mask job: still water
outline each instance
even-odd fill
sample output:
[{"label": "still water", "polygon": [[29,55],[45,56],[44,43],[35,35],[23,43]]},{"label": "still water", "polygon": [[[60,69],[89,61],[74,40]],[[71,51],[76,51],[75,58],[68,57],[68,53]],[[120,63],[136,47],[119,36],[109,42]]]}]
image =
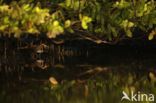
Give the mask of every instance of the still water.
[{"label": "still water", "polygon": [[[30,50],[15,50],[9,49],[2,51],[1,49],[0,62],[0,103],[135,103],[135,101],[124,100],[120,101],[123,95],[123,91],[127,93],[130,96],[132,92],[137,93],[152,94],[156,96],[156,50],[149,48],[140,48],[138,49],[134,47],[111,47],[100,48],[92,47],[87,51],[81,52],[85,49],[73,49],[69,48],[57,50],[57,53],[45,52],[41,53],[37,52],[33,52]],[[147,101],[144,97],[143,101],[139,101],[139,103],[156,103],[154,102]]]}]

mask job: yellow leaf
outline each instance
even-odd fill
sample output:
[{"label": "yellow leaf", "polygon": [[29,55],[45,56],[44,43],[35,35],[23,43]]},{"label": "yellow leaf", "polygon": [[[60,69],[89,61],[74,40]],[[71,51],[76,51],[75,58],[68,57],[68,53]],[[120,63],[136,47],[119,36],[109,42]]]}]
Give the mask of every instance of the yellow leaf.
[{"label": "yellow leaf", "polygon": [[131,31],[129,30],[126,31],[127,36],[131,38],[133,36]]},{"label": "yellow leaf", "polygon": [[148,37],[149,40],[152,40],[154,37],[153,33],[152,35],[151,33]]},{"label": "yellow leaf", "polygon": [[2,12],[7,11],[9,10],[9,6],[7,5],[1,5],[0,8],[1,13]]},{"label": "yellow leaf", "polygon": [[155,30],[151,30],[153,31],[149,34],[148,39],[151,40],[153,39],[156,34],[156,31]]},{"label": "yellow leaf", "polygon": [[79,18],[82,22],[82,14],[79,14]]},{"label": "yellow leaf", "polygon": [[88,27],[86,23],[84,22],[82,22],[81,25],[83,29],[88,29]]},{"label": "yellow leaf", "polygon": [[48,38],[56,38],[56,36],[64,32],[64,28],[62,26],[58,25],[59,26],[52,26],[47,34]]},{"label": "yellow leaf", "polygon": [[38,7],[35,7],[33,11],[37,13],[40,13],[41,11],[42,10]]},{"label": "yellow leaf", "polygon": [[87,23],[91,22],[93,20],[91,18],[87,16],[83,16],[82,21],[86,22]]},{"label": "yellow leaf", "polygon": [[22,9],[26,11],[29,11],[31,9],[30,4],[26,4],[22,6]]},{"label": "yellow leaf", "polygon": [[0,31],[6,30],[5,29],[9,26],[7,25],[3,25],[1,26],[0,27]]},{"label": "yellow leaf", "polygon": [[134,23],[132,22],[128,22],[128,28],[130,28],[134,26]]},{"label": "yellow leaf", "polygon": [[27,32],[32,34],[36,33],[40,33],[39,32],[38,30],[34,28],[31,28],[27,30]]},{"label": "yellow leaf", "polygon": [[65,2],[67,7],[71,6],[72,0],[66,0]]},{"label": "yellow leaf", "polygon": [[148,9],[147,4],[144,5],[144,10],[142,11],[146,12]]},{"label": "yellow leaf", "polygon": [[80,14],[79,13],[79,17],[81,21],[81,25],[83,29],[88,29],[88,25],[86,25],[92,21],[92,20],[93,19],[87,16],[83,16]]},{"label": "yellow leaf", "polygon": [[71,21],[70,20],[66,20],[65,23],[65,28],[66,28],[70,27],[71,23]]},{"label": "yellow leaf", "polygon": [[128,20],[126,19],[127,20],[123,20],[121,24],[121,27],[122,25],[125,29],[126,28],[128,24]]},{"label": "yellow leaf", "polygon": [[53,85],[57,85],[58,83],[58,82],[54,77],[50,77],[49,80],[52,86]]},{"label": "yellow leaf", "polygon": [[59,22],[56,20],[53,22],[53,26],[59,26]]}]

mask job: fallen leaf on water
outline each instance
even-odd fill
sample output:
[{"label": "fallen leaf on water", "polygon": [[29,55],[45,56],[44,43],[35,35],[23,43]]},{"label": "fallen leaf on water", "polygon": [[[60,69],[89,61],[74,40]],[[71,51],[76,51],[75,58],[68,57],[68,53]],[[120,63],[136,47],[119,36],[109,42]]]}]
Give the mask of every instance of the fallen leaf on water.
[{"label": "fallen leaf on water", "polygon": [[58,82],[54,77],[50,77],[49,80],[52,85],[57,85],[58,83]]}]

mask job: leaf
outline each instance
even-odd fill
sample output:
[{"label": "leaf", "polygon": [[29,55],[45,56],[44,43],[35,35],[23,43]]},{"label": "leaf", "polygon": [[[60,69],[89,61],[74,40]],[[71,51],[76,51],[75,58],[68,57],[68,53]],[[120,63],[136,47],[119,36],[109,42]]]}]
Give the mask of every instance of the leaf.
[{"label": "leaf", "polygon": [[8,26],[9,25],[4,25],[0,26],[0,31],[4,31]]},{"label": "leaf", "polygon": [[67,31],[71,33],[74,33],[74,30],[71,28],[67,28]]},{"label": "leaf", "polygon": [[128,28],[130,28],[134,26],[134,23],[132,22],[128,22]]},{"label": "leaf", "polygon": [[87,16],[82,16],[80,13],[79,17],[81,21],[81,25],[83,29],[88,29],[88,25],[86,25],[92,21],[92,20],[93,19]]},{"label": "leaf", "polygon": [[121,24],[121,25],[123,28],[127,28],[128,22],[127,18],[126,20],[123,20]]},{"label": "leaf", "polygon": [[64,32],[64,29],[61,25],[60,27],[59,21],[55,20],[52,24],[47,27],[48,29],[48,33],[47,34],[48,38],[56,38],[56,36]]},{"label": "leaf", "polygon": [[39,32],[36,28],[31,28],[27,30],[27,32],[32,34],[36,33],[40,33]]},{"label": "leaf", "polygon": [[31,9],[31,8],[30,4],[26,4],[22,6],[22,10],[26,11],[30,11]]},{"label": "leaf", "polygon": [[114,27],[110,27],[112,33],[114,37],[117,37],[117,32],[115,28]]},{"label": "leaf", "polygon": [[9,6],[7,5],[0,5],[0,12],[4,12],[9,10]]},{"label": "leaf", "polygon": [[151,34],[148,36],[148,40],[152,40],[154,37],[155,36]]},{"label": "leaf", "polygon": [[149,34],[148,39],[148,40],[152,40],[156,34],[156,31],[155,30],[151,30],[153,31]]},{"label": "leaf", "polygon": [[5,17],[3,21],[6,25],[7,24],[9,23],[9,17]]},{"label": "leaf", "polygon": [[65,3],[67,7],[70,7],[71,6],[72,0],[66,0]]},{"label": "leaf", "polygon": [[126,34],[128,37],[132,38],[132,32],[128,29],[127,31],[126,29]]},{"label": "leaf", "polygon": [[49,80],[52,86],[53,85],[57,85],[58,83],[58,82],[54,77],[50,77]]},{"label": "leaf", "polygon": [[71,21],[70,20],[66,20],[65,23],[65,28],[67,28],[71,26]]},{"label": "leaf", "polygon": [[37,13],[41,13],[42,9],[40,9],[37,5],[33,10],[33,12]]},{"label": "leaf", "polygon": [[81,25],[83,29],[88,29],[88,26],[86,22],[82,22]]},{"label": "leaf", "polygon": [[130,3],[124,0],[120,0],[120,3],[119,1],[115,2],[115,4],[113,6],[121,9],[126,8],[131,5],[130,4]]},{"label": "leaf", "polygon": [[59,21],[55,20],[53,23],[53,26],[59,26]]},{"label": "leaf", "polygon": [[79,6],[81,6],[80,0],[77,1],[71,3],[73,4],[72,7],[75,11],[76,10],[83,8]]}]

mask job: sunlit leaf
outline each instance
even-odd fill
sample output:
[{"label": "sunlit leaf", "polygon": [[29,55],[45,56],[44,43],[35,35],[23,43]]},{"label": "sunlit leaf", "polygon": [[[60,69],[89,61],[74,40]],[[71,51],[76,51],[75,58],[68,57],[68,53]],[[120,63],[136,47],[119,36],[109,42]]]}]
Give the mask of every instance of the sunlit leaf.
[{"label": "sunlit leaf", "polygon": [[134,23],[132,22],[128,22],[128,28],[130,28],[134,26]]},{"label": "sunlit leaf", "polygon": [[37,13],[41,13],[41,9],[38,7],[36,7],[32,10]]},{"label": "sunlit leaf", "polygon": [[36,33],[40,33],[39,32],[36,28],[31,28],[27,30],[27,32],[32,34]]},{"label": "sunlit leaf", "polygon": [[115,2],[114,7],[116,7],[122,9],[122,8],[126,8],[131,5],[130,4],[130,3],[124,0],[120,0],[120,1]]},{"label": "sunlit leaf", "polygon": [[8,26],[9,25],[4,25],[0,26],[0,31],[4,31]]},{"label": "sunlit leaf", "polygon": [[54,38],[58,35],[63,33],[64,32],[64,28],[60,25],[59,21],[55,20],[52,24],[53,25],[49,25],[48,28],[49,31],[47,33],[48,38]]},{"label": "sunlit leaf", "polygon": [[121,24],[122,27],[126,28],[128,24],[128,20],[123,20]]},{"label": "sunlit leaf", "polygon": [[9,10],[9,6],[7,5],[0,5],[0,12],[4,12]]},{"label": "sunlit leaf", "polygon": [[31,6],[28,4],[26,4],[22,6],[22,10],[26,11],[30,11],[31,10]]},{"label": "sunlit leaf", "polygon": [[83,29],[88,29],[88,26],[86,22],[82,22],[82,24],[81,24]]},{"label": "sunlit leaf", "polygon": [[52,86],[53,85],[57,85],[58,83],[58,82],[54,77],[50,77],[49,80]]},{"label": "sunlit leaf", "polygon": [[88,29],[88,22],[89,24],[92,20],[93,19],[87,16],[84,16],[80,14],[79,17],[81,21],[81,25],[83,29]]},{"label": "sunlit leaf", "polygon": [[66,0],[65,2],[67,7],[71,6],[72,0]]},{"label": "sunlit leaf", "polygon": [[65,28],[67,28],[71,26],[71,21],[70,20],[66,20],[65,23]]},{"label": "sunlit leaf", "polygon": [[57,27],[58,25],[59,27],[59,21],[55,20],[53,23],[53,26]]},{"label": "sunlit leaf", "polygon": [[5,24],[9,23],[9,19],[10,18],[6,17],[5,16],[4,21]]},{"label": "sunlit leaf", "polygon": [[149,34],[148,39],[151,40],[153,39],[156,34],[156,31],[155,30],[151,30],[153,31]]},{"label": "sunlit leaf", "polygon": [[131,38],[133,36],[131,30],[126,30],[126,35]]}]

